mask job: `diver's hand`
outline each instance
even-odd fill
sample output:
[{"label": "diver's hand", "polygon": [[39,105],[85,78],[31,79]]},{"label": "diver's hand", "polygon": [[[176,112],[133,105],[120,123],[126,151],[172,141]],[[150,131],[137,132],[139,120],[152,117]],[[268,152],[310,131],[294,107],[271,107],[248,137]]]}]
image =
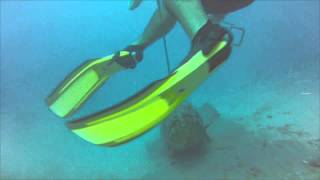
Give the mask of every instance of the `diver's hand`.
[{"label": "diver's hand", "polygon": [[130,1],[129,10],[134,10],[135,9],[141,4],[142,0],[132,0]]}]

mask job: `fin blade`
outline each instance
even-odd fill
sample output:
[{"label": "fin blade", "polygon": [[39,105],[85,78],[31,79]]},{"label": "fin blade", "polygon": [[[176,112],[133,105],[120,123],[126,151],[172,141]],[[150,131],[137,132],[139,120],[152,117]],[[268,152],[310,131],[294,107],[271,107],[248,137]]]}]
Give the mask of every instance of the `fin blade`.
[{"label": "fin blade", "polygon": [[86,62],[82,65],[74,70],[70,75],[66,77],[54,91],[47,97],[46,101],[48,106],[50,110],[60,117],[66,117],[70,116],[75,113],[92,94],[103,84],[108,80],[109,76],[101,67],[106,65],[107,61],[111,59],[111,57],[105,58],[90,60]]},{"label": "fin blade", "polygon": [[164,79],[156,82],[145,90],[127,101],[117,108],[112,107],[92,115],[75,121],[72,121],[67,124],[68,128],[83,139],[91,143],[99,145],[116,146],[127,142],[145,133],[154,127],[162,121],[179,105],[211,74],[210,68],[210,61],[216,60],[214,58],[230,46],[224,40],[210,52],[209,55],[204,55],[200,50],[187,62],[177,69],[170,75]]}]

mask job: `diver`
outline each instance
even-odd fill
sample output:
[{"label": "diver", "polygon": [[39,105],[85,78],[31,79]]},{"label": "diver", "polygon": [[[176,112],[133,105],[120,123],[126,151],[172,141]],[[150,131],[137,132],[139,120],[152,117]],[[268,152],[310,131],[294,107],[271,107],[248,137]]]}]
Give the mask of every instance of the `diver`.
[{"label": "diver", "polygon": [[[203,81],[229,57],[233,38],[231,33],[220,25],[221,20],[228,14],[237,10],[244,8],[253,2],[253,0],[157,0],[158,8],[153,15],[148,25],[140,37],[126,48],[108,56],[96,59],[89,60],[75,70],[61,82],[59,86],[47,97],[46,102],[50,110],[60,117],[66,118],[74,114],[89,98],[98,89],[109,79],[111,75],[121,70],[133,68],[143,59],[143,51],[151,44],[163,36],[172,29],[178,21],[191,40],[191,49],[181,65],[163,79],[155,81],[145,88],[131,97],[118,104],[96,113],[81,118],[74,121],[69,121],[66,125],[70,130],[85,140],[91,143],[101,145],[114,146],[122,144],[131,140],[145,133],[167,118],[178,106],[182,104]],[[143,0],[132,0],[129,9],[133,10],[141,4]]]},{"label": "diver", "polygon": [[[185,31],[193,42],[197,41],[197,39],[206,39],[206,36],[218,36],[226,30],[222,28],[218,25],[224,18],[228,14],[246,7],[251,4],[254,0],[162,0],[162,6],[155,11],[149,23],[140,37],[130,45],[123,50],[130,51],[130,58],[115,57],[115,61],[122,66],[118,68],[109,68],[117,70],[125,68],[134,68],[138,62],[142,61],[144,49],[170,31],[178,21],[180,23]],[[134,10],[140,5],[143,0],[131,0],[129,7],[130,10]]]}]

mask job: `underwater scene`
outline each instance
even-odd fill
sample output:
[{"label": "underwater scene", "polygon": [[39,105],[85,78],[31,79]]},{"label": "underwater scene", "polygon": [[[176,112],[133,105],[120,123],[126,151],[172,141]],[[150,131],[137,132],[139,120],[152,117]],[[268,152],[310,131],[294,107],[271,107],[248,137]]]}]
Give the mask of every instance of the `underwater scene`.
[{"label": "underwater scene", "polygon": [[81,179],[104,180],[149,179],[205,180],[218,179],[280,179],[302,179],[315,180],[320,179],[320,6],[319,0],[245,0],[241,1],[195,0],[116,0],[94,1],[84,0],[56,1],[46,0],[42,1],[2,0],[0,12],[1,53],[0,76],[0,122],[1,164],[0,179],[6,180],[45,179]]}]

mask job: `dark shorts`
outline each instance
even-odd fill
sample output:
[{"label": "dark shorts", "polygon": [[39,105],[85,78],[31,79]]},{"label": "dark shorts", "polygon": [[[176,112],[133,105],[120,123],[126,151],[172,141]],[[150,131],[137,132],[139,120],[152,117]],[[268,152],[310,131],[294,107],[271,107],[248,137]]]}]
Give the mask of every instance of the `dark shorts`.
[{"label": "dark shorts", "polygon": [[202,4],[204,8],[207,13],[220,14],[227,14],[241,9],[246,7],[251,4],[254,0],[201,0]]}]

